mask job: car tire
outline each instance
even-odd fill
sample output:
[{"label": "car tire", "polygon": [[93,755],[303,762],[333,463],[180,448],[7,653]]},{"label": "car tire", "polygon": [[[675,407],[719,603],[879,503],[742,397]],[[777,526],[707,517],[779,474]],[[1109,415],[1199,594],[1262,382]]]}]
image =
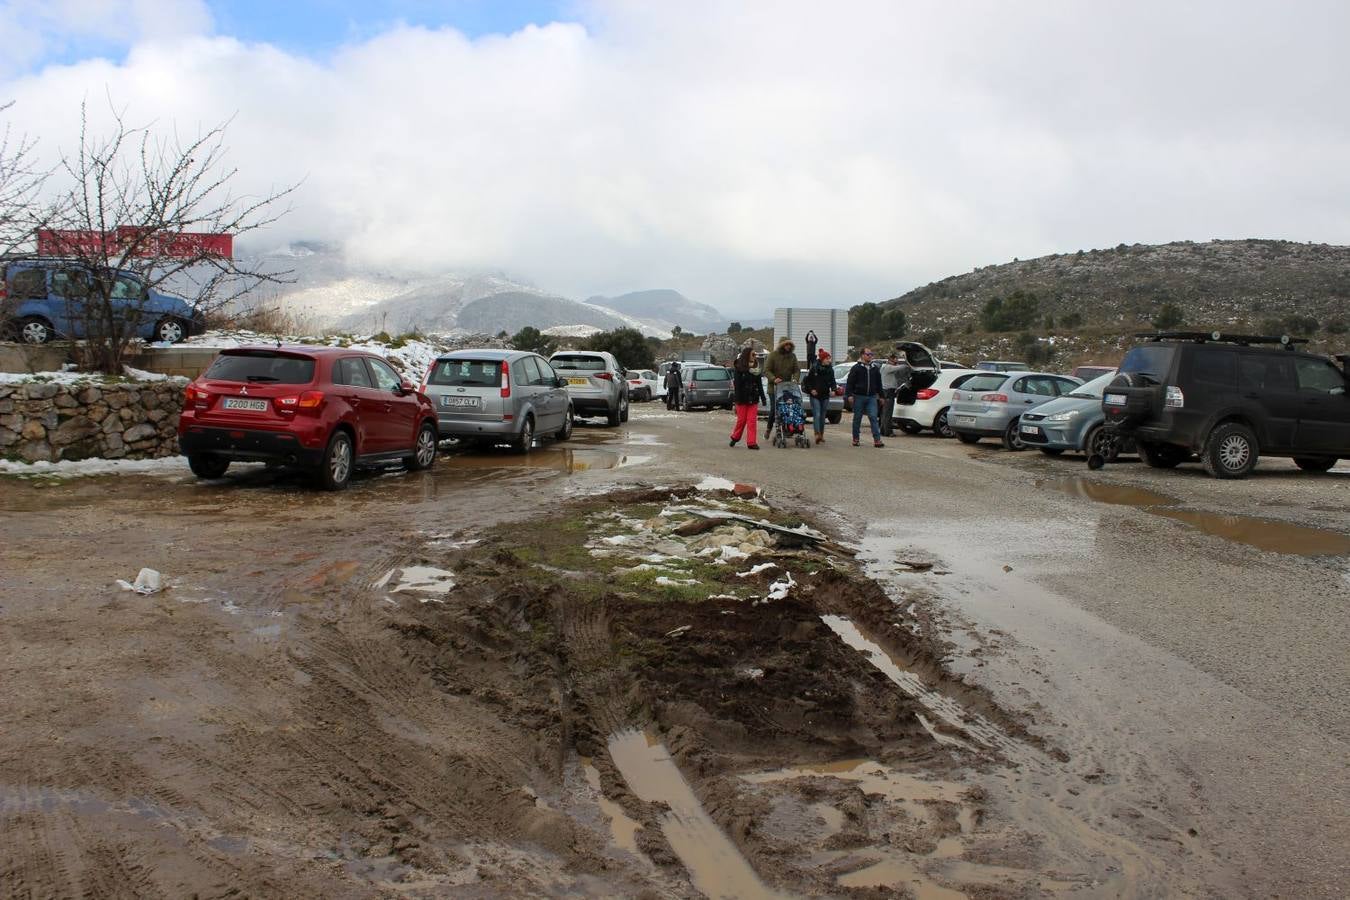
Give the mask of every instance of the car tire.
[{"label": "car tire", "polygon": [[1083,444],[1083,451],[1090,457],[1094,455],[1100,455],[1105,462],[1114,462],[1119,455],[1120,447],[1120,440],[1114,441],[1110,440],[1103,425],[1097,425],[1092,428],[1085,437]]},{"label": "car tire", "polygon": [[527,415],[523,421],[521,431],[516,437],[513,442],[513,447],[517,452],[524,453],[529,453],[533,447],[535,434],[535,424],[532,416]]},{"label": "car tire", "polygon": [[951,428],[948,417],[949,408],[944,408],[934,417],[933,429],[934,433],[943,438],[950,438],[955,436],[955,432]]},{"label": "car tire", "polygon": [[829,424],[838,425],[842,420],[843,414],[839,411],[832,412],[827,412],[826,419]]},{"label": "car tire", "polygon": [[897,423],[901,430],[908,435],[919,435],[924,429],[915,422],[906,420],[902,420]]},{"label": "car tire", "polygon": [[980,440],[981,436],[977,434],[956,431],[956,436],[961,443],[971,445],[978,443]]},{"label": "car tire", "polygon": [[1020,417],[1012,420],[1005,429],[1001,439],[1003,447],[1007,450],[1016,452],[1026,449],[1027,446],[1020,437]]},{"label": "car tire", "polygon": [[437,451],[437,432],[435,426],[428,420],[419,428],[413,454],[404,459],[405,467],[411,471],[418,471],[428,469],[434,464]]},{"label": "car tire", "polygon": [[1169,445],[1140,442],[1137,449],[1142,460],[1151,468],[1166,469],[1174,468],[1182,462],[1187,454],[1181,449]]},{"label": "car tire", "polygon": [[1259,448],[1255,435],[1249,427],[1237,422],[1226,422],[1216,426],[1205,440],[1201,454],[1201,460],[1207,472],[1213,477],[1225,479],[1245,478],[1254,468],[1259,457]]},{"label": "car tire", "polygon": [[1325,472],[1331,469],[1337,462],[1337,457],[1309,456],[1297,456],[1292,459],[1297,467],[1304,471],[1317,472]]},{"label": "car tire", "polygon": [[607,411],[606,418],[606,422],[609,427],[615,427],[619,425],[621,420],[619,407],[617,406],[614,408]]},{"label": "car tire", "polygon": [[619,423],[625,423],[629,421],[630,413],[630,401],[628,396],[624,395],[621,400]]},{"label": "car tire", "polygon": [[342,491],[348,487],[354,467],[354,448],[351,437],[346,431],[336,430],[332,435],[325,450],[317,477],[318,484],[323,489],[329,491]]},{"label": "car tire", "polygon": [[1052,457],[1057,457],[1061,455],[1065,452],[1063,448],[1055,448],[1043,447],[1039,449],[1042,454]]},{"label": "car tire", "polygon": [[229,467],[231,461],[222,457],[210,454],[190,454],[187,459],[190,470],[198,479],[212,480],[222,478]]},{"label": "car tire", "polygon": [[189,335],[187,325],[181,320],[172,316],[166,316],[158,321],[154,327],[153,334],[156,342],[169,343],[179,343]]},{"label": "car tire", "polygon": [[16,334],[21,342],[29,344],[47,344],[54,338],[54,330],[51,325],[46,319],[35,316],[29,316],[19,320],[15,329]]},{"label": "car tire", "polygon": [[570,404],[566,411],[563,425],[556,433],[554,438],[558,441],[568,441],[572,435],[574,428],[574,411]]}]

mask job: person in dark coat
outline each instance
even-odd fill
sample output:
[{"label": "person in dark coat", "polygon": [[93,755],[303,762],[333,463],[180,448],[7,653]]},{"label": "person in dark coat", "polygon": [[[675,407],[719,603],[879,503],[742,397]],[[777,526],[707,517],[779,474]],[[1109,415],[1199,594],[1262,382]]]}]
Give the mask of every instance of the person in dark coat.
[{"label": "person in dark coat", "polygon": [[757,417],[759,405],[766,401],[760,371],[754,365],[754,350],[750,347],[745,347],[733,364],[733,398],[736,415],[735,425],[730,437],[729,447],[736,446],[743,434],[747,437],[747,449],[757,450]]},{"label": "person in dark coat", "polygon": [[883,447],[878,419],[878,401],[883,393],[881,374],[879,368],[872,365],[874,354],[869,348],[863,348],[859,361],[852,368],[847,377],[845,389],[845,397],[846,405],[851,399],[853,407],[852,432],[852,446],[859,446],[861,420],[865,415],[869,420],[873,438],[874,447]]},{"label": "person in dark coat", "polygon": [[828,351],[820,350],[816,360],[812,362],[802,383],[803,388],[810,400],[816,444],[823,443],[829,400],[838,387],[834,373],[831,356]]},{"label": "person in dark coat", "polygon": [[680,408],[680,396],[682,385],[682,372],[678,361],[671,361],[666,377],[666,406],[668,410],[676,410]]}]

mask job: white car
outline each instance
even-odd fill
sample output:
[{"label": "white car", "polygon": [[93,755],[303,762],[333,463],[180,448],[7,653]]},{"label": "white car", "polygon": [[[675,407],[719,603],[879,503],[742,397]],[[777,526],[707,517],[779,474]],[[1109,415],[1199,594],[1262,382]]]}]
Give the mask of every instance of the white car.
[{"label": "white car", "polygon": [[666,389],[658,377],[656,372],[651,370],[629,370],[627,377],[629,386],[630,397],[635,401],[648,401],[666,396]]},{"label": "white car", "polygon": [[948,422],[948,410],[952,402],[952,392],[971,377],[982,374],[981,370],[963,369],[943,369],[932,384],[916,391],[914,401],[908,404],[897,401],[892,420],[907,434],[916,434],[929,428],[942,437],[953,437],[954,433]]}]

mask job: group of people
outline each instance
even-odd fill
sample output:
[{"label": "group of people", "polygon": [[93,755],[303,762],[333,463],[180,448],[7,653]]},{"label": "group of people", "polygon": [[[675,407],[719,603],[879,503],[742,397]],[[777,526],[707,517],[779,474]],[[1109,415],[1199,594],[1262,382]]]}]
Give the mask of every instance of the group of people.
[{"label": "group of people", "polygon": [[[737,415],[728,446],[735,447],[745,435],[748,449],[757,450],[757,413],[761,403],[768,404],[769,412],[765,438],[773,432],[778,395],[789,385],[797,385],[810,402],[815,444],[824,443],[829,401],[839,389],[830,353],[821,349],[809,360],[804,376],[792,339],[784,338],[765,358],[761,367],[752,348],[744,347],[733,365],[733,401]],[[875,366],[873,350],[863,347],[857,361],[849,371],[843,389],[845,408],[852,408],[852,446],[859,446],[862,419],[869,421],[874,447],[884,447],[883,436],[890,436],[896,395],[910,384],[911,372],[906,360],[893,351],[884,365]],[[771,394],[765,395],[762,378],[768,382]]]}]

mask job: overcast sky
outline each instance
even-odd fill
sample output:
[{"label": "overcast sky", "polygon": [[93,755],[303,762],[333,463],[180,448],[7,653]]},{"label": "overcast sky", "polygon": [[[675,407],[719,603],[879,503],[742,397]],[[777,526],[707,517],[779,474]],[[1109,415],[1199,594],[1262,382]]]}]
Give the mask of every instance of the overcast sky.
[{"label": "overcast sky", "polygon": [[684,0],[560,2],[290,0],[0,0],[0,100],[13,99],[9,126],[36,137],[48,157],[73,145],[83,99],[100,118],[110,96],[132,121],[190,132],[234,116],[228,139],[242,192],[304,181],[292,214],[265,236],[270,245],[304,237],[341,242],[361,262],[400,270],[495,269],[571,296],[669,286],[738,316],[759,315],[776,304],[843,305],[881,298],[979,265],[1122,243],[1262,237],[1350,244],[1350,4],[1342,2],[832,2]]}]

